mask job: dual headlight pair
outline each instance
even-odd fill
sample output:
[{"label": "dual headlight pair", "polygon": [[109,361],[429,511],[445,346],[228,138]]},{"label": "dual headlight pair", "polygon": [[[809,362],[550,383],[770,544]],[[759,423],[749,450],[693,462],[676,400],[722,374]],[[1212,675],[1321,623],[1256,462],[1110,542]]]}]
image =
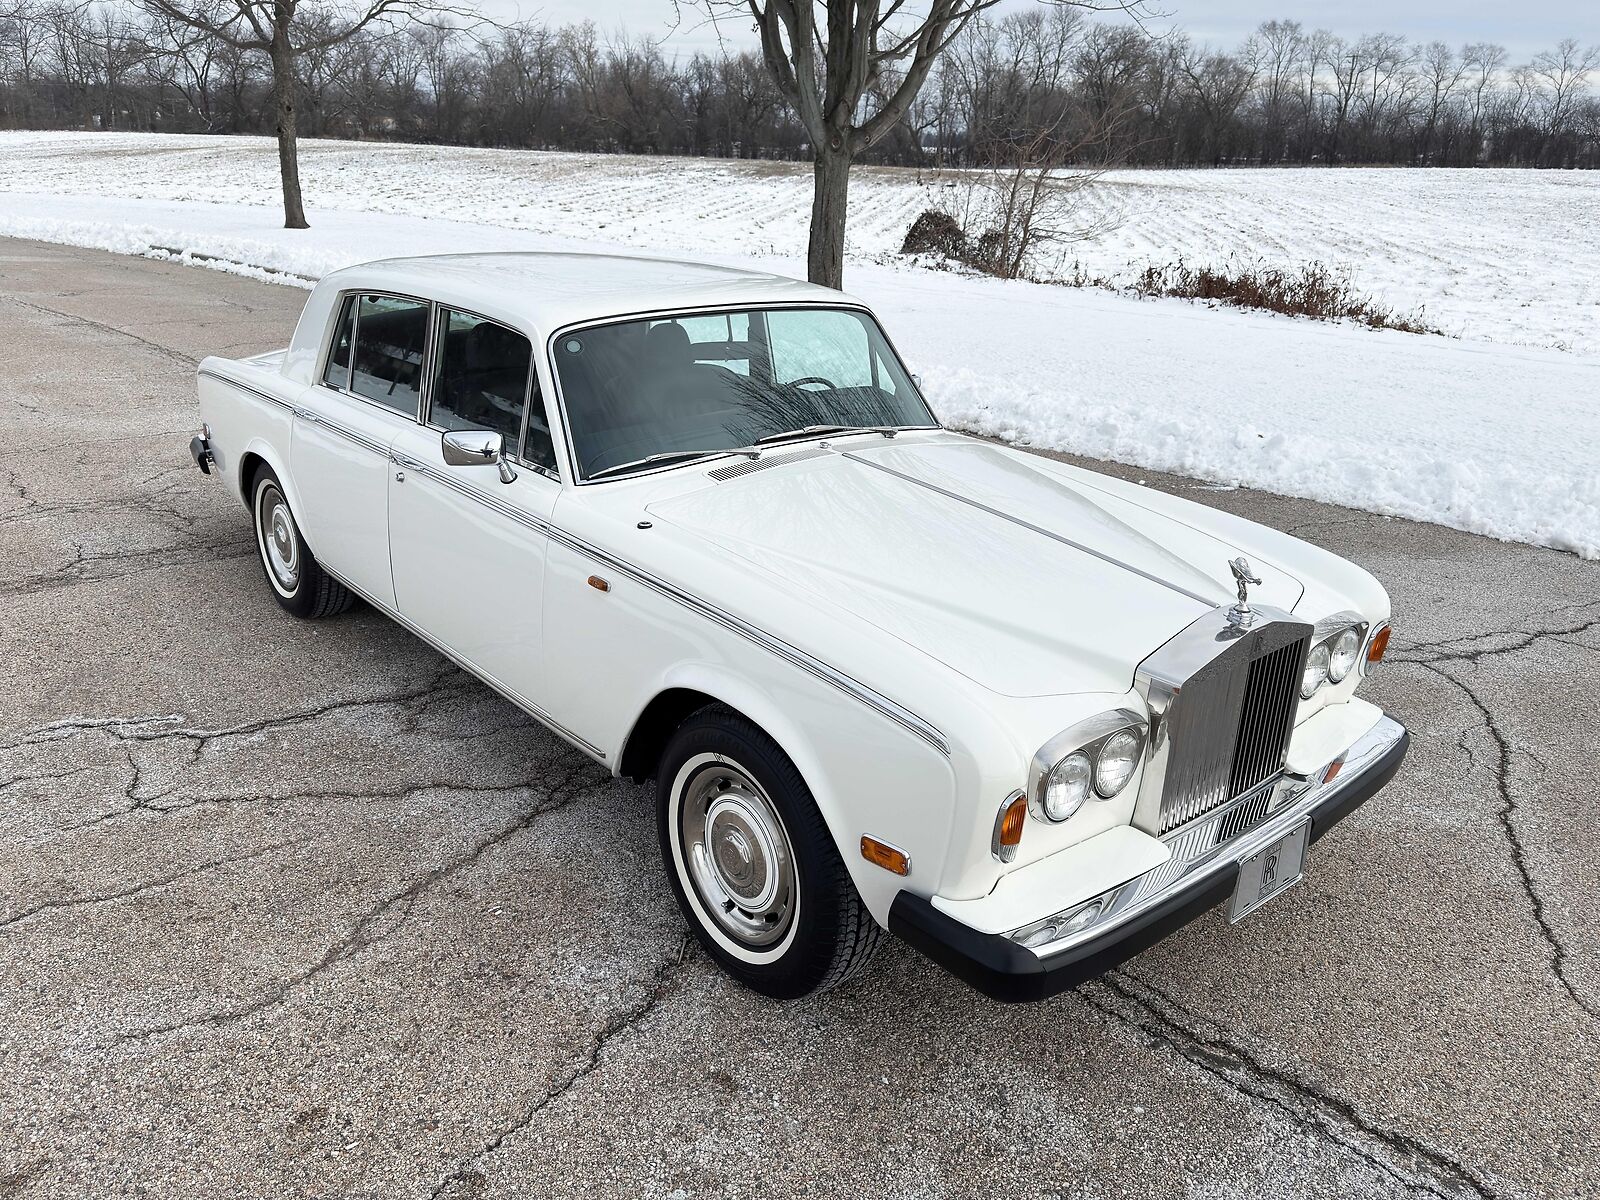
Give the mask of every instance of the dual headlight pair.
[{"label": "dual headlight pair", "polygon": [[1092,795],[1106,801],[1121,793],[1137,770],[1145,739],[1145,722],[1131,711],[1117,710],[1070,729],[1039,750],[1030,781],[1030,798],[1036,814],[1051,822],[1063,822],[1072,816]]},{"label": "dual headlight pair", "polygon": [[1341,628],[1325,635],[1313,645],[1308,655],[1300,690],[1301,700],[1309,700],[1323,685],[1340,683],[1355,669],[1360,657],[1366,625],[1362,623]]}]

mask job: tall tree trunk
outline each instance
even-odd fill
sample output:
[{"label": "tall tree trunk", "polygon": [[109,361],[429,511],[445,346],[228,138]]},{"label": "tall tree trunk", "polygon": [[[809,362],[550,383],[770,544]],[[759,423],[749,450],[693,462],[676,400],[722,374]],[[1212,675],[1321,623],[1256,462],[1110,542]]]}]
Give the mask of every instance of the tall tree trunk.
[{"label": "tall tree trunk", "polygon": [[295,103],[296,85],[287,29],[277,31],[272,49],[273,89],[276,111],[276,128],[285,220],[286,229],[309,229],[303,209],[297,151],[297,117]]},{"label": "tall tree trunk", "polygon": [[808,279],[813,283],[838,290],[842,288],[843,260],[849,174],[851,162],[844,138],[836,135],[839,146],[823,145],[816,147],[814,163],[814,195],[808,244]]}]

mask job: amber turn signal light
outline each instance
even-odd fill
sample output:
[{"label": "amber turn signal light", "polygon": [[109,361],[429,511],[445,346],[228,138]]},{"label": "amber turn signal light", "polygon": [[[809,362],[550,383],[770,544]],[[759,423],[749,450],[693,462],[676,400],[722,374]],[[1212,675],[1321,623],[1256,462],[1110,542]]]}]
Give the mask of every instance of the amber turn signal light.
[{"label": "amber turn signal light", "polygon": [[867,835],[863,835],[860,842],[861,852],[864,859],[892,873],[902,876],[909,875],[911,864],[909,856],[903,851],[887,843]]},{"label": "amber turn signal light", "polygon": [[1020,844],[1028,806],[1027,797],[1019,795],[1005,807],[999,828],[998,841],[1000,846],[1015,847]]},{"label": "amber turn signal light", "polygon": [[1367,658],[1368,664],[1376,664],[1382,660],[1386,652],[1390,637],[1390,626],[1386,624],[1375,634],[1368,648]]}]

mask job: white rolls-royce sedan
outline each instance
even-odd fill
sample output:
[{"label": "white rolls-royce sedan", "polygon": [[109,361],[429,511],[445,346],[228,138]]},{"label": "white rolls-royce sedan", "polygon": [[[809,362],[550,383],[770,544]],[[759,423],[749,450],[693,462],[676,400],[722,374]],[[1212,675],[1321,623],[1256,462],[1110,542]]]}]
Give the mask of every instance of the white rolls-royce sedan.
[{"label": "white rolls-royce sedan", "polygon": [[289,614],[326,618],[359,597],[402,624],[614,773],[653,782],[665,878],[710,957],[750,988],[783,999],[838,984],[862,969],[887,928],[992,997],[1045,997],[1106,970],[1222,901],[1237,921],[1303,877],[1311,843],[1388,781],[1407,751],[1405,728],[1356,694],[1388,644],[1389,598],[1371,575],[1334,555],[1236,516],[944,429],[877,320],[862,303],[815,285],[708,265],[589,255],[498,254],[397,259],[336,271],[315,286],[287,350],[240,361],[207,358],[198,369],[202,430],[189,447],[198,465],[237,491],[253,521],[267,584]]}]

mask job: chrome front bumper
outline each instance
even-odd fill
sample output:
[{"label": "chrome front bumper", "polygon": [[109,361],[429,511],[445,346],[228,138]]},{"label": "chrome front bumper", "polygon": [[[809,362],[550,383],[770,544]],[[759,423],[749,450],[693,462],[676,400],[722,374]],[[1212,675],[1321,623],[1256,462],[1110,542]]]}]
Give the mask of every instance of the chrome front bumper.
[{"label": "chrome front bumper", "polygon": [[[1161,840],[1172,853],[1166,861],[1114,887],[1006,933],[982,933],[937,907],[929,898],[901,891],[891,907],[889,928],[988,995],[1003,1000],[1032,1000],[1057,993],[1110,969],[1222,901],[1231,893],[1241,862],[1308,820],[1312,842],[1379,790],[1394,775],[1406,753],[1410,736],[1400,723],[1385,715],[1334,761],[1306,778],[1287,776],[1183,826]],[[1067,932],[1057,932],[1089,908],[1095,911]],[[1243,832],[1219,841],[1219,833],[1244,824]]]}]

